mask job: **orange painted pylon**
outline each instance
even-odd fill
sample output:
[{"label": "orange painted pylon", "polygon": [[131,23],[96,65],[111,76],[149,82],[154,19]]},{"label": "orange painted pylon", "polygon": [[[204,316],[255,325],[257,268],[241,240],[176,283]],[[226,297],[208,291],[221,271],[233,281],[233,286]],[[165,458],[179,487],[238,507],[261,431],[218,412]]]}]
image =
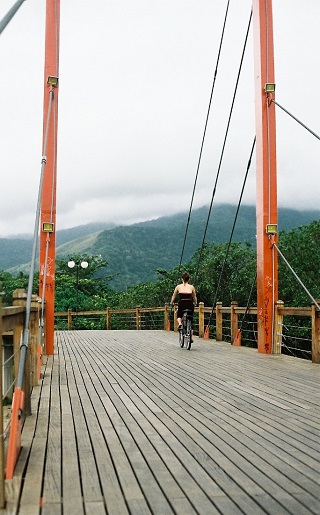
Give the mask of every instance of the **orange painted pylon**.
[{"label": "orange painted pylon", "polygon": [[253,0],[253,14],[255,90],[256,124],[256,182],[257,254],[257,311],[258,351],[264,353],[271,353],[273,348],[274,307],[278,297],[278,259],[277,254],[270,246],[270,227],[275,227],[274,237],[277,243],[278,208],[277,203],[277,174],[276,141],[275,105],[272,101],[275,93],[274,52],[272,8],[272,0]]},{"label": "orange painted pylon", "polygon": [[238,329],[237,333],[233,341],[233,345],[236,346],[241,346],[241,335],[242,337],[241,329]]},{"label": "orange painted pylon", "polygon": [[[56,193],[57,171],[57,147],[58,113],[59,71],[60,12],[60,0],[46,0],[45,60],[44,79],[43,154],[43,162],[45,162],[41,200],[40,235],[39,251],[40,255],[39,280],[39,295],[42,299],[43,289],[46,306],[46,335],[45,350],[47,355],[52,355],[54,351],[54,315],[55,281],[56,241]],[[49,119],[48,112],[52,113]]]},{"label": "orange painted pylon", "polygon": [[21,448],[22,415],[24,404],[24,393],[20,387],[15,387],[13,398],[12,407],[11,421],[9,441],[8,450],[6,472],[6,479],[12,479],[15,467]]},{"label": "orange painted pylon", "polygon": [[207,325],[204,332],[203,338],[205,339],[209,339],[210,337],[210,327],[211,326]]}]

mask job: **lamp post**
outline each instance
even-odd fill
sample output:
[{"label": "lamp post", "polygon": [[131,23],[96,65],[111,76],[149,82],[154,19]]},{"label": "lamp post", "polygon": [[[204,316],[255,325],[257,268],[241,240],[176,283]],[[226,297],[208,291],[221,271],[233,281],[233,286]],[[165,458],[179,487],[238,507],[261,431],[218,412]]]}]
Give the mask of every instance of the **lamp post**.
[{"label": "lamp post", "polygon": [[88,267],[89,263],[86,261],[76,262],[72,260],[68,261],[68,267],[71,269],[76,268],[76,325],[78,328],[78,300],[79,282],[79,267],[83,268],[81,269],[85,269]]}]

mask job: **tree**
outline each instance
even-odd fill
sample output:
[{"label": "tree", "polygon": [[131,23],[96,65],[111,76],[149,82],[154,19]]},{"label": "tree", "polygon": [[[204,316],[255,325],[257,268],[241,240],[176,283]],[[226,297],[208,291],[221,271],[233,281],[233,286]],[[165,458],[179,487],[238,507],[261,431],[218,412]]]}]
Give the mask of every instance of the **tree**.
[{"label": "tree", "polygon": [[[71,257],[66,260],[57,260],[56,279],[56,299],[55,310],[61,312],[76,308],[76,303],[79,311],[84,310],[94,310],[105,309],[108,296],[113,294],[108,285],[113,276],[106,275],[107,262],[99,256],[90,256],[86,254],[82,255],[78,254]],[[76,270],[68,267],[68,261],[73,260],[77,265],[84,261],[88,261],[88,267],[84,269],[79,266],[78,281]],[[77,291],[78,289],[78,304],[76,301]]]},{"label": "tree", "polygon": [[[20,288],[27,289],[28,285],[28,276],[20,271],[17,276],[13,276],[8,272],[4,271],[0,271],[0,290],[2,293],[3,305],[6,306],[12,305],[12,295],[15,290]],[[37,288],[38,274],[35,279],[33,289],[33,293],[37,293]]]},{"label": "tree", "polygon": [[[318,299],[320,295],[320,279],[319,275],[320,265],[320,254],[319,250],[320,240],[320,221],[313,221],[307,226],[303,226],[293,229],[289,232],[281,231],[279,237],[279,249],[308,290],[314,298]],[[311,304],[310,298],[298,282],[284,261],[279,257],[279,297],[287,306],[307,306]]]},{"label": "tree", "polygon": [[[224,244],[215,245],[214,243],[208,243],[203,247],[201,260],[198,264],[200,250],[195,255],[193,259],[194,263],[190,265],[189,269],[194,269],[197,262],[198,273],[195,282],[199,301],[203,301],[207,307],[213,304],[215,299],[222,302],[225,305],[230,305],[232,301],[236,300],[241,305],[246,305],[251,286],[255,278],[256,268],[256,254],[250,243],[231,243],[226,260],[228,245]],[[252,303],[255,304],[255,299],[252,299]]]}]

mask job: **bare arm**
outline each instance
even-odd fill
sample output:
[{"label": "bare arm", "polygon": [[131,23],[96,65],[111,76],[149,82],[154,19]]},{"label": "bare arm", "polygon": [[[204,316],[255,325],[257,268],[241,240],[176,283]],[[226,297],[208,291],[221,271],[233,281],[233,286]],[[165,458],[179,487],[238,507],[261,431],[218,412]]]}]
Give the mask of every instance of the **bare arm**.
[{"label": "bare arm", "polygon": [[178,287],[176,287],[173,293],[170,304],[172,304],[170,305],[174,304],[175,299],[178,292]]},{"label": "bare arm", "polygon": [[194,287],[192,287],[192,293],[193,299],[195,304],[197,304],[197,299],[196,292]]}]

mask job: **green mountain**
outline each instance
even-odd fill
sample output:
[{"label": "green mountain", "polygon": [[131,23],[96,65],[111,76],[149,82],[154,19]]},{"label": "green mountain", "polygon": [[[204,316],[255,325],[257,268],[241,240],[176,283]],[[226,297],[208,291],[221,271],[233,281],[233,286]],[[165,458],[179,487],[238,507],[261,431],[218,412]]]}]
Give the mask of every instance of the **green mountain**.
[{"label": "green mountain", "polygon": [[[108,274],[118,274],[111,283],[112,287],[119,290],[124,290],[132,285],[140,282],[153,281],[157,278],[156,269],[163,268],[169,270],[179,263],[187,224],[188,213],[180,214],[164,217],[154,220],[116,228],[95,234],[86,250],[89,255],[101,255],[108,263]],[[220,205],[213,208],[207,230],[206,242],[222,243],[229,241],[237,206],[227,205]],[[187,262],[202,243],[208,215],[208,206],[193,210],[190,219],[182,262]],[[232,241],[247,241],[255,245],[256,225],[255,206],[241,206],[239,213]],[[302,211],[283,209],[279,209],[279,230],[284,229],[288,230],[301,225],[308,225],[312,220],[320,219],[320,211]],[[56,250],[59,257],[69,256],[83,248],[85,243],[83,239],[68,243]]]},{"label": "green mountain", "polygon": [[[57,259],[67,259],[75,254],[101,255],[108,263],[107,274],[116,274],[111,284],[113,288],[123,290],[138,282],[154,281],[157,276],[155,270],[159,268],[170,269],[179,263],[187,224],[188,213],[182,213],[132,225],[110,228],[110,226],[91,224],[63,231],[57,233]],[[229,205],[219,205],[213,207],[207,230],[206,242],[222,243],[229,241],[237,206]],[[25,257],[31,255],[31,240],[0,239],[0,269],[8,269],[12,273],[22,270],[27,271],[26,265],[22,266],[26,261]],[[193,210],[190,218],[183,257],[183,262],[187,262],[195,251],[202,244],[203,236],[207,221],[208,206]],[[248,241],[255,245],[256,223],[254,206],[241,206],[232,241]],[[320,211],[301,211],[289,209],[279,208],[279,230],[288,230],[303,225],[308,225],[311,221],[320,219]]]}]

